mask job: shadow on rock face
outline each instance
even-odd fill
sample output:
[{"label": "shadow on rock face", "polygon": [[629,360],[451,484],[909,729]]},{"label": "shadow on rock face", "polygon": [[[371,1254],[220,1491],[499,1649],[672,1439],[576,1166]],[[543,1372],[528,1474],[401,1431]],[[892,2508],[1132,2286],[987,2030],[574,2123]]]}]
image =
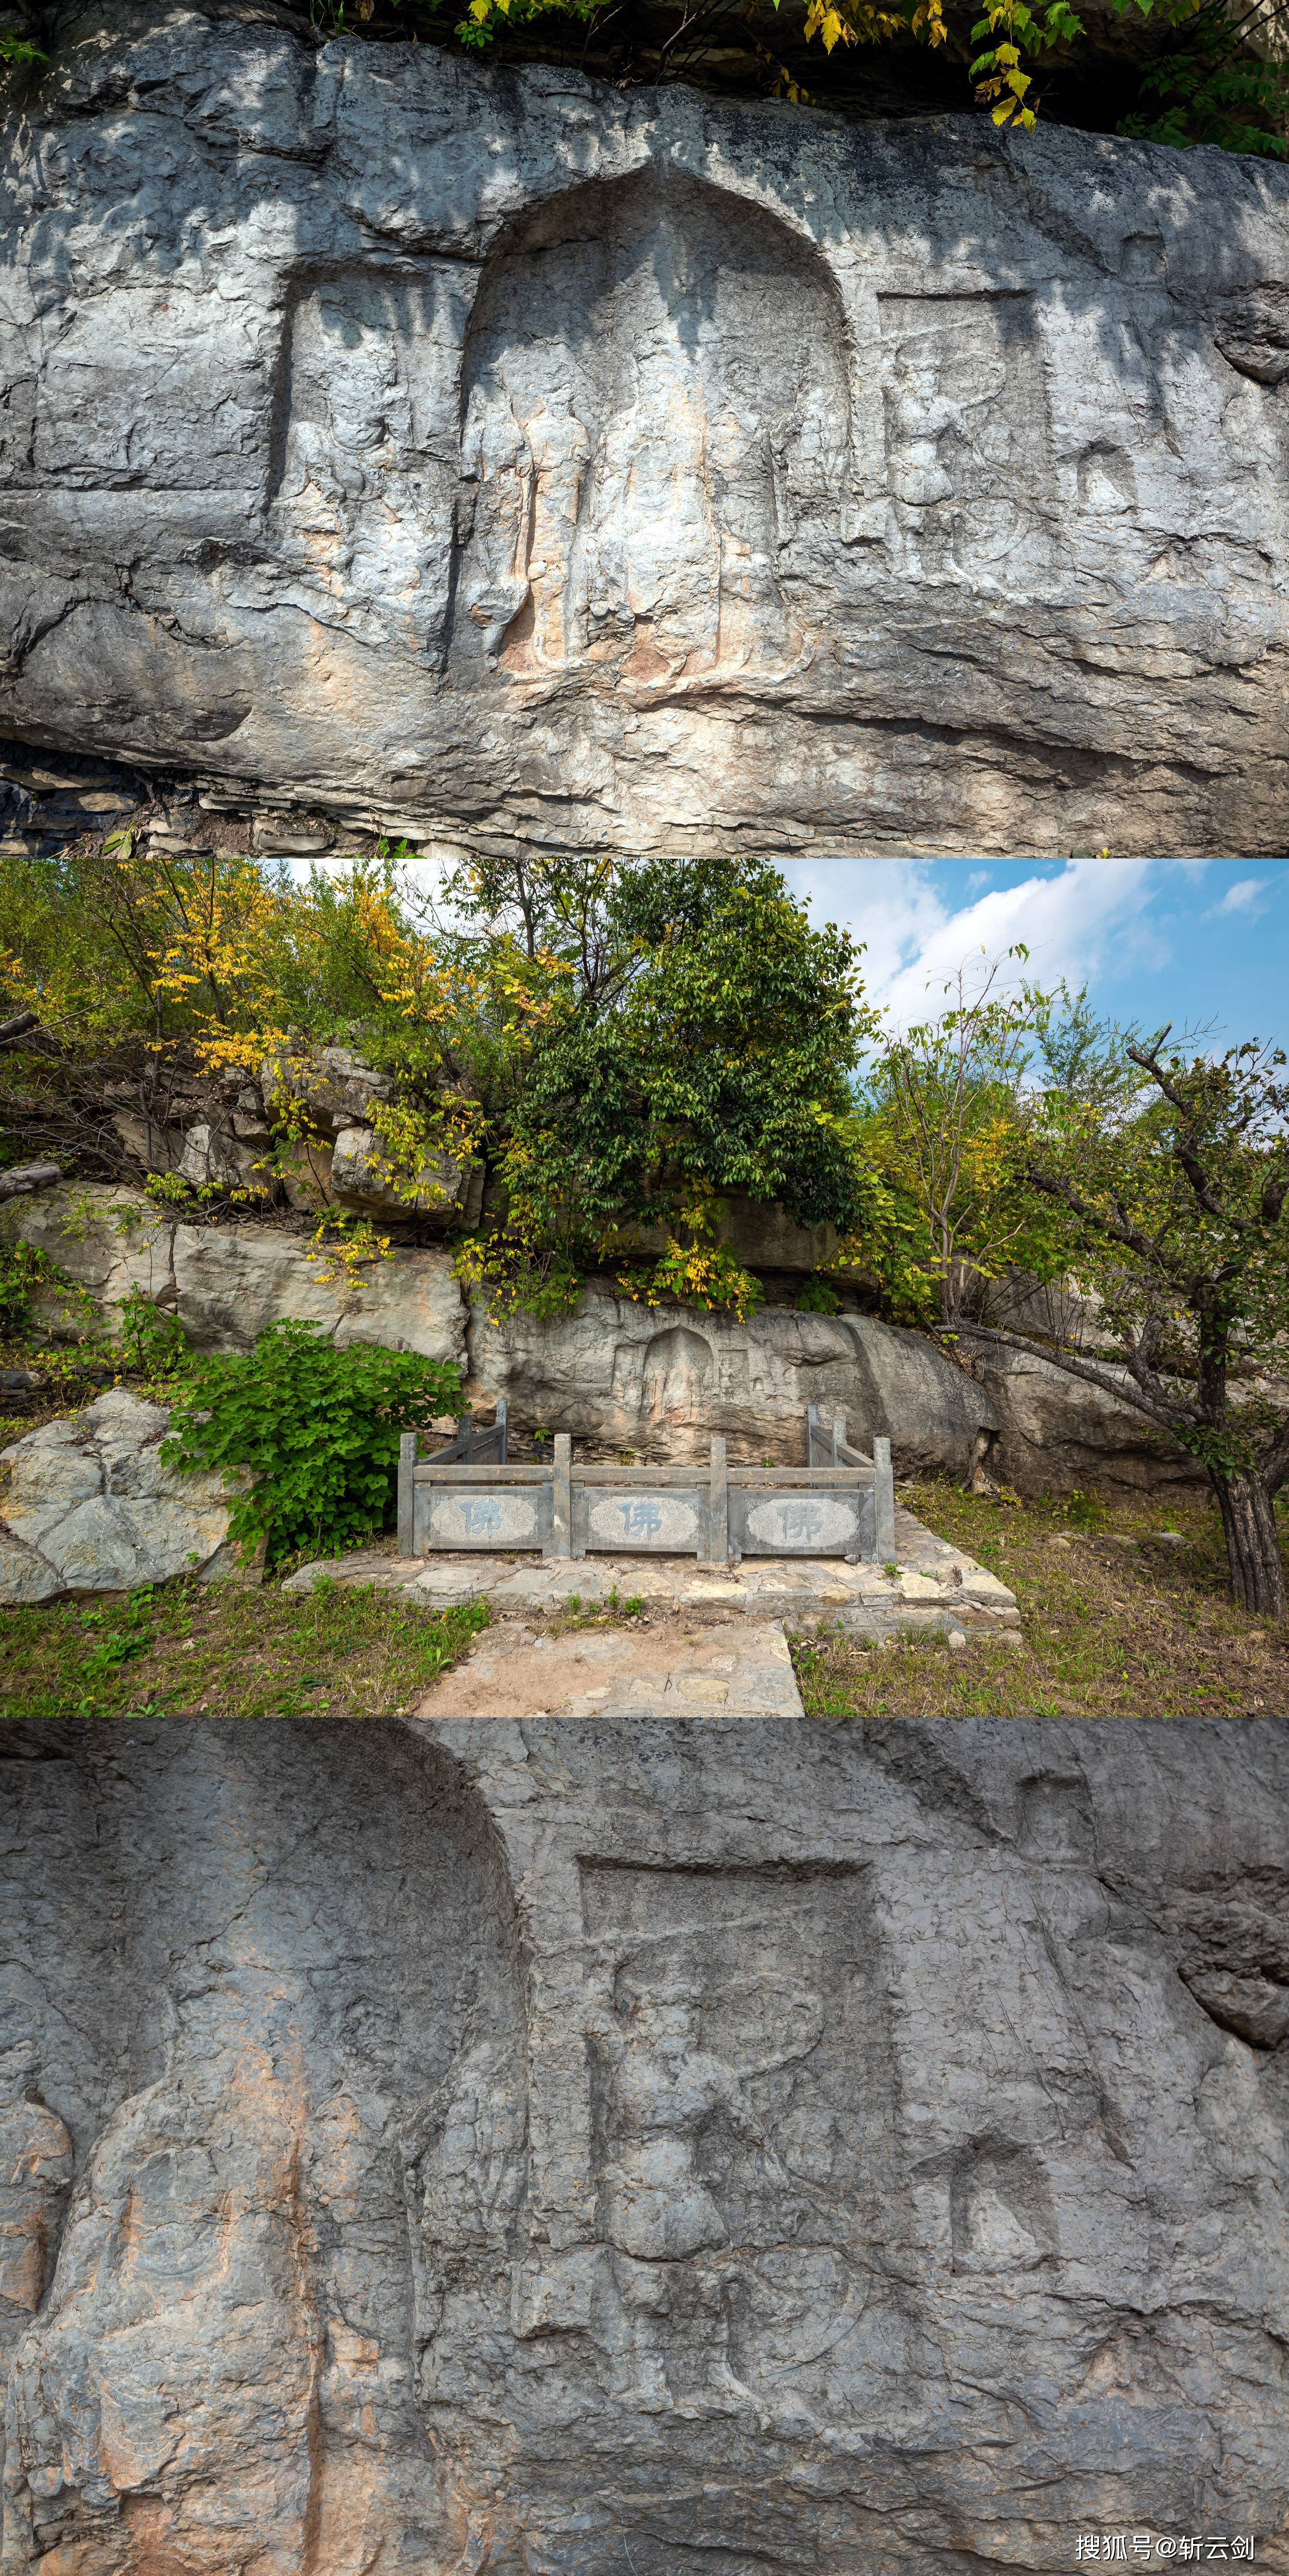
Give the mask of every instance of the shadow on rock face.
[{"label": "shadow on rock face", "polygon": [[[5,2565],[73,2565],[81,2576],[134,2567],[216,2576],[249,2563],[275,2572],[401,2564],[404,2534],[420,2528],[436,2563],[452,2563],[455,2512],[428,2438],[416,2387],[420,2356],[446,2295],[464,2302],[479,2342],[498,2332],[497,2294],[520,2177],[519,2011],[499,1857],[478,1802],[453,1789],[444,1760],[392,1727],[154,1725],[136,1720],[134,1741],[91,1724],[58,1760],[8,1766],[21,1823],[25,1888],[16,1891],[32,1978],[20,1977],[4,2179],[27,2220],[6,2284],[35,2321],[17,2347],[10,2387]],[[52,2271],[71,2158],[70,2126],[80,2173]],[[34,2098],[41,2086],[66,2106],[67,2126]]]},{"label": "shadow on rock face", "polygon": [[948,1721],[856,1731],[714,1706],[695,1715],[501,1716],[429,1702],[414,1721],[23,1725],[2,1748],[10,1988],[0,2114],[0,2353],[10,2361],[4,2576],[611,2576],[688,2576],[694,2565],[923,2576],[966,2559],[1035,2571],[1065,2564],[1080,2528],[1255,2533],[1259,2566],[1284,2570],[1289,2463],[1282,2354],[1289,2331],[1287,1745],[1275,1725]]}]

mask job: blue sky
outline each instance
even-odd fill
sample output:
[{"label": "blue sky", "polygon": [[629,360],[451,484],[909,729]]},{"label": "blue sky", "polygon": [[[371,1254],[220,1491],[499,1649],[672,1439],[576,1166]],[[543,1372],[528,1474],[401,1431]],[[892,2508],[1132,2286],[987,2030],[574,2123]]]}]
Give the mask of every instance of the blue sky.
[{"label": "blue sky", "polygon": [[1075,988],[1086,980],[1099,1013],[1156,1027],[1170,1016],[1177,1027],[1215,1023],[1210,1043],[1218,1049],[1246,1036],[1289,1044],[1289,861],[1051,860],[812,860],[788,861],[783,872],[816,919],[844,921],[867,947],[863,976],[870,995],[905,1023],[942,1006],[941,987],[963,961],[998,956],[1019,940],[1030,948],[1029,976],[1042,984],[1065,976]]}]

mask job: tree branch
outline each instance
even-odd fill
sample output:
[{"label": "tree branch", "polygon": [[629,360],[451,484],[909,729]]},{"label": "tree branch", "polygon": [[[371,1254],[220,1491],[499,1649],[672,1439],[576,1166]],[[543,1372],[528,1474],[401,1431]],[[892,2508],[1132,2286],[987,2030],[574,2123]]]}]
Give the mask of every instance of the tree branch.
[{"label": "tree branch", "polygon": [[963,1340],[984,1340],[1039,1358],[1148,1416],[1178,1439],[1181,1427],[1198,1427],[1194,1409],[1179,1403],[1173,1406],[1163,1391],[1144,1384],[1133,1368],[1133,1354],[1125,1352],[1122,1363],[1129,1376],[1130,1384],[1110,1375],[1109,1369],[1082,1360],[1070,1352],[1048,1346],[1018,1331],[965,1322],[962,1328]]},{"label": "tree branch", "polygon": [[1117,1216],[1111,1216],[1091,1204],[1063,1178],[1042,1171],[1032,1164],[1027,1174],[1032,1186],[1063,1203],[1084,1222],[1123,1244],[1147,1262],[1159,1265],[1172,1280],[1174,1274],[1164,1261],[1157,1244],[1129,1222],[1121,1206]]},{"label": "tree branch", "polygon": [[1289,1419],[1287,1419],[1272,1446],[1261,1471],[1262,1480],[1269,1495],[1276,1493],[1289,1477]]}]

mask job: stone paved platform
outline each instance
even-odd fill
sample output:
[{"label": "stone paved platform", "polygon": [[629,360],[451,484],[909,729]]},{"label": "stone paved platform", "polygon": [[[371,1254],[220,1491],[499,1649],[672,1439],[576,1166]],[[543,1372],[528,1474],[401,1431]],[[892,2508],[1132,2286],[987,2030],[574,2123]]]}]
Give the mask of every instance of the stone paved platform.
[{"label": "stone paved platform", "polygon": [[808,1630],[823,1619],[869,1635],[925,1630],[996,1635],[1019,1629],[1019,1614],[1013,1593],[974,1559],[935,1536],[897,1504],[895,1571],[872,1563],[850,1567],[840,1560],[747,1559],[734,1568],[702,1566],[690,1557],[596,1556],[576,1560],[464,1552],[401,1560],[388,1548],[365,1549],[308,1564],[287,1580],[286,1591],[305,1591],[321,1578],[399,1590],[435,1609],[483,1597],[496,1615],[548,1616],[563,1610],[573,1595],[584,1609],[604,1606],[615,1590],[619,1600],[640,1599],[651,1612],[683,1612],[694,1622],[737,1614]]},{"label": "stone paved platform", "polygon": [[726,1715],[739,1718],[802,1716],[802,1706],[786,1640],[779,1622],[752,1622],[698,1628],[691,1619],[668,1612],[665,1616],[597,1632],[576,1628],[548,1637],[515,1620],[491,1628],[478,1639],[468,1655],[424,1695],[417,1712],[433,1718],[441,1737],[452,1721],[482,1718],[499,1727],[541,1717],[660,1716],[701,1719]]}]

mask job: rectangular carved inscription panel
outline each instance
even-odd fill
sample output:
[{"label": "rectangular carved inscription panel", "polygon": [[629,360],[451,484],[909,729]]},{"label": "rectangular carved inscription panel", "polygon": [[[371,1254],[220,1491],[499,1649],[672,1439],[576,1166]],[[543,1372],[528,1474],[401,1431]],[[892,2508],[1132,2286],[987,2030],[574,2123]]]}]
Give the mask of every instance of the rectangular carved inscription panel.
[{"label": "rectangular carved inscription panel", "polygon": [[879,298],[884,354],[884,398],[889,485],[910,568],[997,583],[1042,570],[1050,556],[1049,404],[1034,299],[1029,294],[889,296]]},{"label": "rectangular carved inscription panel", "polygon": [[583,1915],[592,1955],[588,2020],[599,2229],[616,2291],[620,2367],[639,2400],[727,2410],[731,2396],[751,2397],[769,2419],[800,2427],[873,2402],[878,2359],[902,2333],[868,2252],[891,2223],[898,2192],[890,2165],[892,2074],[881,1951],[862,1872],[848,1867],[645,1869],[582,1863]]}]

